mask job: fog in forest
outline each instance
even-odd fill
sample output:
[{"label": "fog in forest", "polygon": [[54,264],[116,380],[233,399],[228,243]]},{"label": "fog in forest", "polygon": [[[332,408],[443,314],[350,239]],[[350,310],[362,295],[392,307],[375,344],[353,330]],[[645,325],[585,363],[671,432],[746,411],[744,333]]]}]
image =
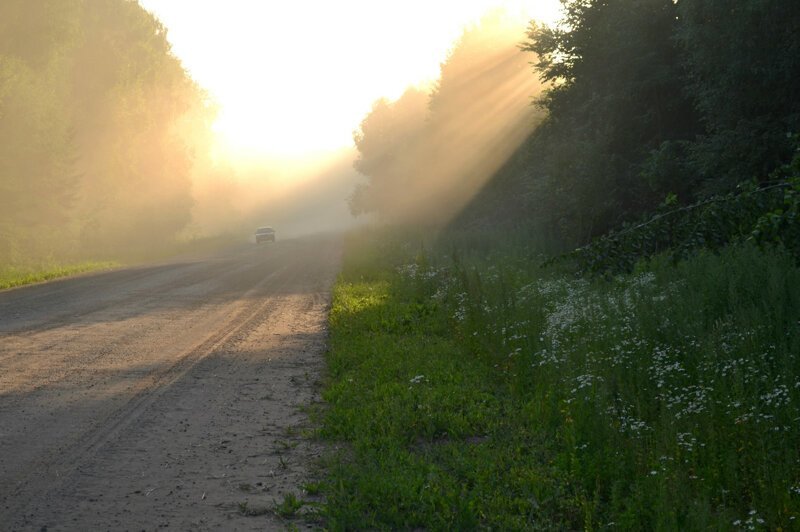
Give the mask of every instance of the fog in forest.
[{"label": "fog in forest", "polygon": [[35,2],[9,0],[0,4],[0,264],[153,256],[205,239],[250,240],[256,226],[273,225],[282,239],[321,231],[343,230],[368,220],[445,223],[471,199],[532,131],[538,116],[530,101],[541,90],[530,66],[531,55],[518,49],[526,25],[497,12],[466,28],[442,63],[437,83],[408,89],[399,99],[378,99],[366,115],[350,124],[354,145],[299,158],[267,156],[238,159],[220,148],[214,124],[222,105],[192,78],[172,49],[167,28],[152,14],[131,0],[43,0]]},{"label": "fog in forest", "polygon": [[290,238],[320,232],[342,231],[360,223],[348,210],[347,199],[360,178],[353,168],[355,149],[344,149],[304,163],[296,161],[251,161],[235,168],[231,167],[224,175],[216,175],[206,181],[196,182],[194,186],[195,203],[192,210],[192,219],[185,230],[185,235],[190,238],[224,235],[238,240],[250,238],[255,227],[271,225],[277,229],[280,238]]},{"label": "fog in forest", "polygon": [[355,214],[373,212],[386,221],[444,224],[454,216],[475,196],[529,135],[541,119],[541,114],[532,104],[533,98],[541,93],[541,86],[530,68],[531,54],[523,54],[519,48],[519,35],[523,35],[525,26],[504,16],[503,12],[493,12],[464,31],[441,66],[441,75],[435,87],[429,91],[411,88],[395,101],[379,100],[354,135],[359,154],[355,167],[368,179],[359,185],[351,199],[351,208]]}]

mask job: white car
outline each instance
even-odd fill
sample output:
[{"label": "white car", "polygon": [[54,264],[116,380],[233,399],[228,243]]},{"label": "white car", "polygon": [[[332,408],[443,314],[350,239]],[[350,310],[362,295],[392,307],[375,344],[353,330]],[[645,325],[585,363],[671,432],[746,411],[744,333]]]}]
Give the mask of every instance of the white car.
[{"label": "white car", "polygon": [[271,227],[259,227],[255,233],[255,237],[256,243],[259,243],[267,241],[275,242],[275,230]]}]

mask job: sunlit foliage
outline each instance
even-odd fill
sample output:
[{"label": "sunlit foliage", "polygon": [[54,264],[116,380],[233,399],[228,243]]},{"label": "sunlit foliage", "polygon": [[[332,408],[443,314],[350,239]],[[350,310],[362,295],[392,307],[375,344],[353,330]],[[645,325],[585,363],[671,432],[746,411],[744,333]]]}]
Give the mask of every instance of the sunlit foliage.
[{"label": "sunlit foliage", "polygon": [[375,211],[388,220],[442,223],[456,214],[486,183],[535,127],[538,114],[530,105],[530,97],[541,89],[538,82],[529,72],[530,54],[521,53],[517,46],[522,28],[498,14],[492,14],[464,32],[441,67],[440,79],[430,96],[412,88],[394,102],[378,101],[355,135],[360,157],[354,166],[369,180],[357,189],[351,201],[351,209],[356,214]]}]

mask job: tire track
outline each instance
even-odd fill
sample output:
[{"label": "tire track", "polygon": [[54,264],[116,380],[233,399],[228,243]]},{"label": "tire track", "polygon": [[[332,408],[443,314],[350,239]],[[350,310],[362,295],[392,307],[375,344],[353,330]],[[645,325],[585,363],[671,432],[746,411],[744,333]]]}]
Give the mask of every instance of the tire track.
[{"label": "tire track", "polygon": [[[191,346],[177,353],[169,353],[169,363],[151,370],[137,379],[130,396],[108,414],[99,417],[88,430],[82,431],[67,441],[54,442],[50,449],[38,455],[37,460],[12,475],[3,474],[0,481],[0,495],[4,499],[0,511],[0,529],[13,522],[24,528],[32,523],[23,516],[30,502],[55,489],[93,459],[100,450],[138,420],[142,415],[195,366],[212,354],[229,349],[286,305],[285,298],[276,294],[293,293],[298,285],[308,284],[311,270],[320,270],[319,263],[329,261],[332,256],[319,257],[320,251],[313,245],[298,246],[286,252],[265,257],[247,256],[248,261],[235,271],[245,271],[244,280],[230,279],[237,276],[236,272],[226,271],[221,275],[230,284],[242,284],[252,277],[261,275],[261,279],[230,302],[215,309],[214,314],[220,317],[217,323]],[[50,379],[36,387],[35,392],[56,387],[68,377],[91,385],[91,367],[98,361],[114,354],[116,347],[105,348],[101,346],[94,352],[82,357],[83,368],[50,375]],[[55,332],[70,320],[58,317],[42,327],[0,334],[0,340],[14,336],[30,338],[43,332]],[[30,392],[16,396],[0,398],[0,416],[13,414]],[[169,299],[171,294],[155,287],[143,299],[152,303],[156,298]],[[136,341],[136,333],[127,333],[121,342],[129,349]],[[184,276],[178,288],[190,287],[198,276]],[[170,351],[169,338],[164,338],[164,351]],[[319,301],[319,294],[313,293],[311,307]],[[102,313],[106,310],[102,307],[92,309],[90,313]],[[180,303],[177,310],[186,313],[185,303]],[[143,291],[129,297],[143,298]],[[0,372],[6,361],[0,357]],[[5,434],[0,426],[0,443]],[[15,300],[21,298],[20,291],[14,294]]]}]

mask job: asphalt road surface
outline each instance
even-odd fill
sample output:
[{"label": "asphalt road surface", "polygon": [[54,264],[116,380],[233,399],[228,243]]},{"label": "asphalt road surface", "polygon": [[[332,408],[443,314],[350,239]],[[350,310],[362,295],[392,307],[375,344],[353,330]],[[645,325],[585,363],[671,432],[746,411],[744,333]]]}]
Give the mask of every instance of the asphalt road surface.
[{"label": "asphalt road surface", "polygon": [[283,530],[287,522],[270,510],[288,493],[299,496],[321,449],[303,435],[308,425],[308,407],[318,400],[331,286],[339,266],[340,244],[336,237],[317,237],[257,245],[242,245],[218,254],[84,276],[0,292],[0,530]]}]

